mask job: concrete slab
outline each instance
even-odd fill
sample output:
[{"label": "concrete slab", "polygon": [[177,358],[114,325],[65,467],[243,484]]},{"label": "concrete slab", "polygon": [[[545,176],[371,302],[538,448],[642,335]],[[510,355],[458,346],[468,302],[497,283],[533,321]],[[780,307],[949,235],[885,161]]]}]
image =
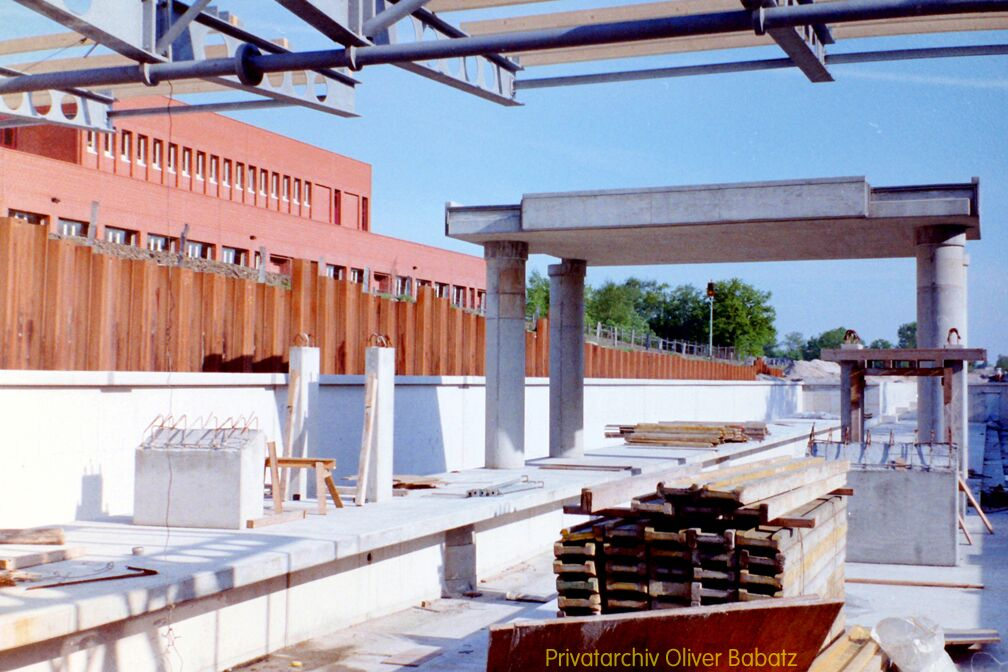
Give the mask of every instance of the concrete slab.
[{"label": "concrete slab", "polygon": [[[304,520],[270,527],[238,531],[134,526],[124,522],[81,522],[65,525],[69,545],[85,545],[91,553],[83,560],[48,565],[38,570],[38,578],[54,581],[106,574],[130,565],[158,570],[155,576],[26,592],[23,587],[0,589],[0,652],[19,650],[29,662],[76,641],[67,637],[118,623],[113,631],[102,630],[104,641],[114,642],[125,633],[158,632],[165,627],[160,613],[167,609],[190,614],[191,630],[197,634],[207,627],[201,619],[223,609],[240,608],[243,618],[220,617],[219,624],[229,623],[239,630],[215,633],[214,659],[240,662],[291,643],[283,638],[312,631],[295,627],[295,620],[309,618],[316,630],[324,623],[353,623],[435,589],[440,594],[439,576],[445,531],[475,524],[478,544],[496,544],[490,554],[478,552],[477,563],[482,574],[534,553],[550,542],[565,521],[558,510],[578,498],[582,487],[623,477],[625,473],[546,470],[528,466],[512,470],[477,469],[440,475],[447,485],[435,491],[417,492],[385,503],[333,510],[326,516],[310,515]],[[811,421],[788,421],[788,426],[770,424],[772,442],[734,445],[722,451],[681,451],[666,461],[620,455],[618,446],[591,450],[615,455],[647,474],[684,461],[752,460],[781,451],[802,454]],[[276,609],[293,598],[287,595],[303,585],[307,591],[303,597],[314,605],[308,614],[290,615],[283,629],[268,630],[266,643],[247,633],[257,608],[268,623]],[[332,621],[319,620],[323,608],[317,583],[330,577],[370,570],[367,596],[348,597],[343,583],[334,594]],[[543,487],[491,498],[465,498],[465,490],[522,476],[543,482]],[[193,669],[209,669],[213,665],[194,662],[208,646],[195,635],[195,641],[178,643],[188,654]],[[407,588],[429,569],[435,585],[412,594]],[[235,661],[239,653],[223,650],[244,638],[250,643],[239,651],[261,652]],[[135,660],[129,670],[159,669],[160,661]],[[141,557],[130,554],[134,546],[146,549]],[[87,646],[102,646],[100,637]],[[312,501],[300,503],[312,511]]]},{"label": "concrete slab", "polygon": [[978,183],[874,188],[862,177],[837,178],[524,195],[519,205],[467,207],[450,204],[446,210],[446,233],[451,237],[479,244],[495,241],[527,242],[530,253],[585,260],[591,266],[866,258],[915,257],[915,228],[935,224],[962,225],[968,239],[979,239]]}]

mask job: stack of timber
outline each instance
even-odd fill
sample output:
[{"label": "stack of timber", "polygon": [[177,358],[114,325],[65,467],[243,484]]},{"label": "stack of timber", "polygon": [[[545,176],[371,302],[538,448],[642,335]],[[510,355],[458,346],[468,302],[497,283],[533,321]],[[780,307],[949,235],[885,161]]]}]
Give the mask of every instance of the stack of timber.
[{"label": "stack of timber", "polygon": [[[698,606],[799,596],[842,597],[846,548],[846,462],[809,458],[779,458],[697,474],[674,482],[658,483],[654,492],[634,498],[630,507],[583,512],[602,516],[562,532],[562,540],[555,545],[560,613],[565,616]],[[591,572],[571,559],[578,553],[591,556]],[[583,503],[592,503],[592,493],[582,492]]]},{"label": "stack of timber", "polygon": [[725,443],[744,442],[751,440],[762,441],[768,434],[766,423],[759,422],[731,423],[682,421],[666,421],[655,423],[639,423],[635,425],[607,425],[604,435],[608,438],[624,438],[627,444],[682,447],[711,448]]}]

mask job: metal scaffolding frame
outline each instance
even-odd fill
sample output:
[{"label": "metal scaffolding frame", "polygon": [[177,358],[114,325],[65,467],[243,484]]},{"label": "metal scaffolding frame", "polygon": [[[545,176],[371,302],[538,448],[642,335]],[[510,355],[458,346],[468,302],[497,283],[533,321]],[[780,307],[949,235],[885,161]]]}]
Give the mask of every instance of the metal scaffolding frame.
[{"label": "metal scaffolding frame", "polygon": [[[355,116],[355,72],[370,66],[390,64],[499,104],[517,105],[516,93],[523,89],[797,67],[812,82],[832,82],[831,65],[906,59],[1005,55],[1008,44],[826,54],[826,47],[844,37],[951,32],[983,28],[1008,29],[1008,0],[739,0],[673,0],[592,11],[536,15],[455,26],[430,9],[454,10],[522,4],[522,0],[275,0],[335,44],[334,48],[300,52],[240,28],[234,17],[208,9],[208,0],[103,0],[76,12],[72,0],[15,0],[22,5],[70,28],[66,43],[101,45],[114,52],[98,67],[89,67],[98,59],[58,61],[30,74],[0,67],[0,127],[51,122],[109,131],[112,99],[104,91],[122,98],[160,90],[167,81],[184,93],[240,90],[256,95],[250,100],[206,103],[204,109],[254,109],[294,104],[341,116]],[[615,45],[626,56],[737,48],[776,43],[786,56],[781,58],[538,78],[518,78],[523,54],[557,53],[556,62],[609,58]],[[128,112],[132,114],[163,114],[164,106]],[[12,40],[2,46],[17,43],[29,50],[36,48],[24,40]],[[975,18],[982,17],[991,25],[976,25]]]}]

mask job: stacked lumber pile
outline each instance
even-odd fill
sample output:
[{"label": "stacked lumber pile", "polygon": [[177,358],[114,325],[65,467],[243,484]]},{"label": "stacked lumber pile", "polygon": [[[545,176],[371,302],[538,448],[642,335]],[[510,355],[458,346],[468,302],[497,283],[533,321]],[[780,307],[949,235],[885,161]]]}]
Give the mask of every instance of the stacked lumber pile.
[{"label": "stacked lumber pile", "polygon": [[[602,516],[564,532],[555,547],[559,607],[562,615],[583,615],[718,604],[807,595],[842,598],[847,522],[844,496],[848,463],[817,458],[781,458],[721,469],[669,483],[658,483],[654,492],[633,499],[629,508],[594,511]],[[582,493],[583,499],[592,502],[591,493]]]},{"label": "stacked lumber pile", "polygon": [[768,433],[766,424],[761,422],[728,423],[678,421],[664,421],[656,423],[639,423],[635,425],[607,425],[605,431],[606,438],[624,438],[627,444],[697,448],[710,448],[726,443],[764,440]]}]

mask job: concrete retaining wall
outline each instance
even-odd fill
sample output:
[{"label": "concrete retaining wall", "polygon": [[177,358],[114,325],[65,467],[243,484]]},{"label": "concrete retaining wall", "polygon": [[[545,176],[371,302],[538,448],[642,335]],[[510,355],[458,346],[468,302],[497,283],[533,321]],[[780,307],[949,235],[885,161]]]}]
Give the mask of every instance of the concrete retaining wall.
[{"label": "concrete retaining wall", "polygon": [[[907,411],[916,403],[917,393],[916,382],[912,380],[875,380],[866,384],[866,412],[876,419]],[[830,413],[839,416],[840,406],[840,389],[838,383],[804,383],[802,394],[802,409],[807,412]]]},{"label": "concrete retaining wall", "polygon": [[968,412],[969,422],[1008,422],[1008,383],[975,383],[969,385]]},{"label": "concrete retaining wall", "polygon": [[[134,451],[149,424],[159,415],[184,416],[190,425],[213,414],[212,422],[223,422],[228,418],[250,418],[270,438],[280,438],[286,400],[286,375],[270,374],[0,371],[0,405],[6,418],[2,452],[6,467],[0,471],[0,490],[12,501],[32,501],[32,507],[0,507],[0,527],[19,527],[74,520],[93,520],[133,514]],[[603,428],[608,423],[677,419],[722,420],[762,420],[792,415],[801,409],[800,383],[775,382],[610,380],[596,378],[585,383],[586,445],[604,445]],[[396,379],[395,473],[423,474],[478,467],[484,463],[484,380],[476,377],[400,377]],[[339,475],[355,474],[362,422],[363,376],[322,376],[313,454],[336,458]],[[548,388],[546,379],[529,379],[526,389],[526,451],[529,459],[548,454]]]}]

